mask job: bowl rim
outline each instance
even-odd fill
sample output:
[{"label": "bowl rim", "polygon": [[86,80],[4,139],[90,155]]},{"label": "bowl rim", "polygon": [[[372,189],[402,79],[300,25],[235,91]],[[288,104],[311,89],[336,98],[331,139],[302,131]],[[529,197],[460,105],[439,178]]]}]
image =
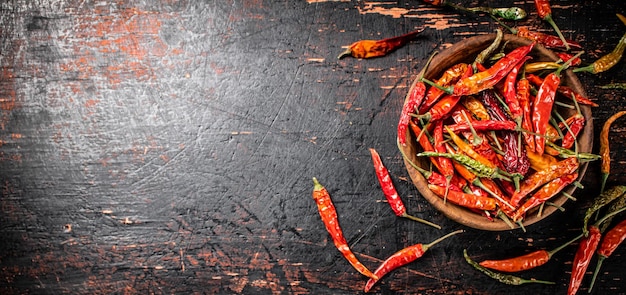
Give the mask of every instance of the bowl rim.
[{"label": "bowl rim", "polygon": [[[418,150],[422,150],[417,145],[411,132],[407,132],[407,145],[398,145],[402,153],[405,166],[412,182],[424,198],[436,209],[450,219],[472,228],[491,231],[502,231],[522,228],[516,223],[513,228],[502,220],[495,217],[492,221],[467,209],[457,205],[445,202],[438,196],[428,189],[426,179],[418,170],[412,167],[412,163],[417,164],[421,162],[416,156]],[[448,68],[463,59],[463,54],[469,50],[478,53],[491,44],[495,38],[496,33],[471,37],[454,44],[435,55],[423,76],[430,79],[439,76]],[[591,152],[593,144],[593,119],[590,106],[580,105],[581,111],[586,120],[584,127],[577,139],[580,152]],[[544,208],[541,216],[534,214],[527,214],[522,223],[524,227],[534,224],[551,215],[568,200],[567,196],[561,194],[550,199],[557,206],[548,206]],[[581,94],[587,96],[583,86],[574,73],[568,69],[562,73],[562,82]],[[539,61],[556,61],[560,58],[553,52],[540,44],[535,44],[531,54],[537,56]],[[521,46],[531,44],[533,41],[509,34],[504,34],[502,42],[509,44],[506,46]],[[581,181],[586,173],[588,162],[580,163],[577,181]],[[404,103],[406,104],[410,94],[419,80],[416,76],[408,90]],[[561,191],[572,195],[576,189],[576,185],[570,185]],[[464,57],[471,60],[463,62],[470,63],[474,58]],[[448,66],[436,66],[444,64]]]}]

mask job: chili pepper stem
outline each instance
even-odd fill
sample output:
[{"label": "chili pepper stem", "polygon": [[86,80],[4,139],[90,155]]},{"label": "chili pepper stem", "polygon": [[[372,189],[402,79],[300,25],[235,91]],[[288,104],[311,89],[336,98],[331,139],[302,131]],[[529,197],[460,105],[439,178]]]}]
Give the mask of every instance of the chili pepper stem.
[{"label": "chili pepper stem", "polygon": [[569,241],[558,247],[549,251],[548,252],[548,257],[550,257],[551,258],[554,254],[568,246],[574,242],[578,240],[583,237],[583,234],[579,234],[579,235]]},{"label": "chili pepper stem", "polygon": [[432,81],[423,77],[419,80],[429,85],[430,86],[437,88],[443,91],[448,94],[453,94],[454,88],[454,86],[450,86],[446,87],[439,85]]},{"label": "chili pepper stem", "polygon": [[598,274],[600,269],[603,262],[606,258],[605,256],[599,255],[597,261],[596,267],[593,274],[590,285],[588,291],[588,293],[591,293],[596,280]]},{"label": "chili pepper stem", "polygon": [[454,235],[465,232],[463,231],[465,230],[456,230],[456,231],[449,233],[435,240],[428,244],[422,245],[422,248],[424,252],[436,244]]},{"label": "chili pepper stem", "polygon": [[441,226],[423,219],[416,217],[412,215],[406,214],[408,213],[403,213],[400,217],[406,218],[411,220],[425,224],[438,229],[441,229]]},{"label": "chili pepper stem", "polygon": [[606,183],[609,175],[609,173],[602,173],[601,178],[601,188],[600,193],[604,192]]},{"label": "chili pepper stem", "polygon": [[570,51],[570,47],[567,41],[554,21],[551,14],[547,14],[543,19],[551,25],[560,39],[564,43],[566,51]]}]

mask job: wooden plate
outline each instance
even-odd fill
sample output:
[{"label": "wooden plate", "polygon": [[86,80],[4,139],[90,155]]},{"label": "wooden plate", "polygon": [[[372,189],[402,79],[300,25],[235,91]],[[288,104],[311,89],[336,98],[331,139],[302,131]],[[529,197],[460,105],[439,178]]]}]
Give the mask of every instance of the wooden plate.
[{"label": "wooden plate", "polygon": [[[424,198],[447,217],[459,223],[473,228],[492,231],[511,230],[510,226],[500,219],[489,220],[485,217],[448,202],[444,203],[442,199],[428,189],[426,180],[419,171],[412,167],[408,161],[415,163],[425,169],[429,169],[428,162],[415,156],[422,150],[411,132],[407,132],[407,145],[401,148],[406,156],[405,165],[412,181]],[[445,70],[454,65],[462,62],[471,64],[478,53],[490,45],[495,38],[496,34],[489,34],[466,39],[446,49],[434,57],[424,75],[426,79],[436,80]],[[585,126],[578,138],[579,151],[590,153],[592,149],[593,137],[593,126],[591,110],[589,106],[580,105],[582,113],[586,120]],[[539,216],[536,209],[531,210],[526,216],[523,222],[524,227],[533,224],[554,213],[558,209],[553,206],[545,206],[541,215]],[[530,62],[543,61],[557,61],[558,57],[551,51],[537,43],[530,55],[534,58]],[[587,96],[580,82],[571,70],[563,71],[561,76],[562,84],[567,85],[579,93]],[[502,42],[507,48],[505,52],[509,52],[513,48],[530,44],[531,41],[512,35],[505,34]],[[550,201],[559,206],[563,205],[567,200],[566,196],[559,194]],[[573,114],[575,110],[559,107],[558,111],[565,119]],[[579,170],[579,180],[583,179],[588,163],[582,163]],[[572,185],[563,190],[571,195],[576,187]],[[415,80],[407,93],[411,93],[418,79]]]}]

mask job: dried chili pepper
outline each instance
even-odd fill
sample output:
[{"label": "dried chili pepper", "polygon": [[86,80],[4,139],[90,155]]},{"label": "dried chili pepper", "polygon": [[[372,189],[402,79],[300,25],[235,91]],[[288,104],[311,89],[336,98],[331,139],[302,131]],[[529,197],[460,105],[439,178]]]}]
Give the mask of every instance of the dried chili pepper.
[{"label": "dried chili pepper", "polygon": [[357,58],[371,58],[384,56],[393,51],[403,46],[416,37],[423,30],[421,29],[399,36],[397,36],[379,40],[361,40],[353,43],[342,53],[337,57],[340,59],[349,56]]},{"label": "dried chili pepper", "polygon": [[528,283],[554,284],[556,283],[552,282],[538,280],[530,280],[511,275],[499,273],[491,270],[482,266],[478,263],[472,260],[467,253],[467,249],[464,249],[463,254],[466,262],[479,271],[493,279],[505,284],[512,285],[520,285]]},{"label": "dried chili pepper", "polygon": [[314,184],[313,197],[318,207],[319,214],[336,247],[354,268],[362,274],[373,279],[378,279],[378,276],[373,273],[357,259],[349,247],[339,224],[336,210],[329,193],[318,181],[314,176],[313,180]]},{"label": "dried chili pepper", "polygon": [[588,72],[593,74],[597,74],[608,70],[617,64],[621,59],[623,55],[626,48],[626,34],[624,34],[616,46],[613,51],[601,57],[591,64],[587,66],[573,69],[573,73],[582,72]]},{"label": "dried chili pepper", "polygon": [[571,48],[578,49],[582,48],[581,44],[571,40],[565,40],[565,42],[559,37],[539,32],[529,30],[528,27],[520,27],[511,30],[513,34],[515,34],[519,37],[525,38],[536,42],[543,45],[548,48],[557,49],[566,49],[565,44]]},{"label": "dried chili pepper", "polygon": [[375,275],[379,278],[372,278],[368,280],[363,291],[368,292],[378,280],[397,268],[408,264],[423,256],[425,252],[436,244],[454,235],[464,232],[463,230],[458,230],[443,236],[428,244],[415,244],[405,248],[395,253],[385,260],[381,264],[375,271]]},{"label": "dried chili pepper", "polygon": [[570,47],[567,41],[554,21],[552,17],[552,13],[550,4],[548,0],[534,0],[535,4],[539,17],[543,20],[549,23],[553,28],[563,43],[566,51],[570,51]]},{"label": "dried chili pepper", "polygon": [[557,159],[554,157],[545,153],[541,155],[535,152],[530,150],[531,147],[527,145],[526,147],[527,153],[530,163],[532,169],[536,171],[544,170],[545,169],[549,169],[550,166],[556,163],[557,163]]},{"label": "dried chili pepper", "polygon": [[[517,99],[519,103],[522,110],[522,114],[521,129],[528,131],[533,131],[532,125],[531,106],[530,85],[528,80],[524,74],[521,79],[518,80],[516,87],[517,95]],[[522,134],[527,147],[529,147],[530,151],[535,152],[535,147],[534,136],[527,132],[523,132]]]},{"label": "dried chili pepper", "polygon": [[[443,121],[438,121],[434,123],[435,125],[433,132],[433,142],[435,149],[435,151],[440,152],[446,152],[446,148],[444,144],[443,127]],[[441,157],[438,158],[440,165],[440,171],[445,177],[447,181],[446,192],[449,188],[450,182],[455,173],[453,163],[452,165],[452,160],[448,158]],[[447,195],[447,193],[445,193],[444,200]]]},{"label": "dried chili pepper", "polygon": [[544,203],[550,199],[576,180],[578,177],[578,173],[574,172],[557,178],[545,184],[517,209],[512,217],[514,221],[518,221],[531,209]]},{"label": "dried chili pepper", "polygon": [[564,123],[562,122],[558,125],[564,133],[565,131],[562,141],[561,146],[567,149],[571,148],[575,141],[579,133],[583,128],[585,124],[585,119],[583,115],[579,113],[576,113],[566,119]]},{"label": "dried chili pepper", "polygon": [[467,96],[461,102],[464,107],[475,117],[479,120],[490,120],[490,117],[487,110],[480,100],[473,96]]},{"label": "dried chili pepper", "polygon": [[477,73],[467,78],[462,79],[455,84],[453,88],[452,93],[459,96],[476,94],[495,85],[505,77],[520,61],[524,60],[536,43],[532,43],[528,45],[516,48],[497,61],[493,66],[486,70]]},{"label": "dried chili pepper", "polygon": [[521,8],[517,7],[500,8],[482,7],[475,7],[467,8],[450,3],[444,2],[445,5],[449,6],[458,10],[467,12],[472,13],[486,13],[493,17],[500,17],[507,20],[521,20],[526,18],[527,14],[525,10]]},{"label": "dried chili pepper", "polygon": [[579,162],[577,158],[571,157],[560,161],[543,170],[537,171],[531,174],[522,181],[520,185],[520,190],[514,193],[511,198],[511,204],[516,207],[519,206],[520,202],[531,192],[550,181],[564,175],[571,174],[579,167]]},{"label": "dried chili pepper", "polygon": [[521,122],[523,114],[523,110],[518,99],[516,85],[518,73],[520,69],[524,64],[524,61],[520,61],[520,63],[513,68],[506,77],[504,82],[504,86],[502,91],[503,96],[508,107],[510,113],[513,120],[517,122],[521,125]]},{"label": "dried chili pepper", "polygon": [[[577,102],[584,105],[588,105],[596,107],[599,105],[597,104],[575,91],[571,88],[565,85],[559,85],[557,89],[558,93],[568,98],[574,98]],[[527,78],[531,84],[539,87],[543,82],[543,78],[533,74],[528,74]]]},{"label": "dried chili pepper", "polygon": [[626,208],[610,213],[606,215],[588,228],[589,235],[583,237],[580,243],[572,264],[572,270],[568,287],[568,295],[575,295],[581,284],[592,257],[600,242],[601,237],[601,233],[599,226],[608,218],[625,210]]},{"label": "dried chili pepper", "polygon": [[420,80],[423,75],[428,67],[433,57],[437,53],[435,53],[430,56],[421,72],[420,72],[415,80],[414,85],[411,87],[410,94],[407,98],[403,106],[397,128],[398,135],[397,136],[399,141],[402,146],[406,146],[406,142],[407,132],[408,125],[411,118],[410,114],[416,111],[422,102],[425,96],[426,87],[424,83]]},{"label": "dried chili pepper", "polygon": [[451,190],[453,189],[448,190],[444,187],[433,184],[429,184],[428,187],[432,192],[441,197],[454,204],[467,208],[483,210],[490,211],[496,209],[496,199],[479,195],[465,193],[461,191]]},{"label": "dried chili pepper", "polygon": [[609,134],[611,126],[614,122],[622,116],[626,114],[626,110],[624,111],[620,111],[614,114],[610,117],[607,120],[603,125],[600,135],[600,147],[601,165],[602,181],[601,188],[601,192],[604,191],[605,185],[607,180],[610,173],[610,155]]},{"label": "dried chili pepper", "polygon": [[554,70],[558,69],[561,65],[560,63],[548,61],[541,61],[539,62],[527,63],[524,68],[524,70],[528,73],[535,73],[540,71],[549,70]]},{"label": "dried chili pepper", "polygon": [[583,221],[583,233],[586,237],[588,233],[586,230],[589,222],[591,218],[594,214],[596,212],[609,203],[614,200],[626,194],[626,186],[622,185],[617,185],[619,186],[614,186],[607,190],[602,192],[599,196],[595,198],[593,202],[587,210],[586,210]]},{"label": "dried chili pepper", "polygon": [[375,149],[371,148],[368,150],[370,151],[376,174],[377,178],[378,179],[385,196],[389,204],[396,216],[406,218],[440,229],[440,226],[420,218],[407,214],[407,209],[397,192],[394,186],[391,178],[378,153]]},{"label": "dried chili pepper", "polygon": [[443,157],[450,158],[459,163],[464,165],[470,169],[474,173],[479,177],[483,177],[492,179],[496,178],[505,180],[510,181],[508,177],[502,174],[503,172],[496,168],[488,166],[481,162],[476,160],[473,158],[463,154],[440,153],[434,152],[424,152],[417,154],[417,156],[438,157]]},{"label": "dried chili pepper", "polygon": [[544,250],[539,250],[531,252],[527,254],[512,258],[497,260],[485,260],[479,263],[483,267],[497,271],[506,272],[518,272],[531,269],[543,265],[549,261],[554,254],[581,238],[582,234],[550,251]]},{"label": "dried chili pepper", "polygon": [[478,65],[482,65],[488,57],[492,55],[495,50],[499,47],[501,42],[503,38],[503,34],[502,30],[498,29],[496,29],[496,35],[493,42],[487,47],[478,54],[472,64],[472,69],[473,67],[474,72],[478,72]]},{"label": "dried chili pepper", "polygon": [[592,280],[589,288],[589,292],[591,292],[600,269],[602,264],[605,259],[612,255],[612,254],[623,241],[626,240],[626,220],[623,220],[606,233],[602,239],[602,241],[597,251],[598,258],[596,268],[593,274]]},{"label": "dried chili pepper", "polygon": [[[459,63],[447,69],[435,83],[442,86],[446,87],[458,81],[462,77],[467,75],[471,75],[471,69],[468,64],[463,63]],[[433,104],[446,92],[436,87],[430,87],[427,92],[423,102],[419,109],[419,114],[424,113],[433,106]]]},{"label": "dried chili pepper", "polygon": [[486,120],[481,121],[473,121],[470,123],[464,122],[448,125],[446,127],[455,133],[465,131],[470,131],[472,127],[475,131],[485,131],[506,130],[513,131],[517,129],[517,124],[512,121],[502,121]]},{"label": "dried chili pepper", "polygon": [[421,115],[415,115],[415,117],[428,121],[435,121],[443,119],[449,114],[458,103],[461,99],[461,96],[451,95],[447,95],[442,98],[436,103],[425,113]]},{"label": "dried chili pepper", "polygon": [[573,55],[565,52],[555,52],[555,53],[560,59],[560,60],[564,62],[569,60],[572,59],[571,64],[571,66],[577,66],[581,64],[582,63],[582,59]]}]

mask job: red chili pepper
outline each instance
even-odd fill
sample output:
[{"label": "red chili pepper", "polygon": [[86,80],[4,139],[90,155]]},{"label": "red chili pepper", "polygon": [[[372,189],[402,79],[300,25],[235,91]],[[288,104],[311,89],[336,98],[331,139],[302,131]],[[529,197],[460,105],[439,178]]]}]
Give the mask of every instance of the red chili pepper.
[{"label": "red chili pepper", "polygon": [[581,44],[571,40],[565,40],[565,43],[560,37],[534,31],[530,31],[527,27],[519,27],[513,32],[519,37],[520,37],[535,41],[538,43],[543,45],[548,48],[559,49],[564,49],[566,48],[565,44],[567,44],[571,48],[578,49],[582,49]]},{"label": "red chili pepper", "polygon": [[472,127],[476,131],[486,131],[507,130],[512,131],[516,130],[517,126],[516,122],[510,121],[492,121],[494,120],[477,121],[475,120],[470,123],[464,122],[448,125],[446,126],[454,133],[466,131],[470,131]]},{"label": "red chili pepper", "polygon": [[442,98],[425,113],[423,115],[419,115],[418,117],[428,121],[434,121],[441,120],[447,117],[460,100],[462,96],[451,95],[447,95]]},{"label": "red chili pepper", "polygon": [[[456,82],[461,78],[465,77],[469,77],[472,73],[471,67],[467,64],[463,63],[459,63],[446,70],[436,82],[439,86],[447,87]],[[419,108],[419,114],[424,113],[431,108],[434,103],[446,92],[440,88],[434,87],[430,87],[427,92],[423,104]]]},{"label": "red chili pepper", "polygon": [[503,272],[517,272],[531,269],[543,265],[548,262],[555,253],[561,250],[582,237],[582,234],[575,238],[552,250],[551,251],[543,250],[534,251],[524,255],[512,258],[500,260],[486,260],[479,263],[482,266],[491,269]]},{"label": "red chili pepper", "polygon": [[347,56],[352,56],[356,58],[371,58],[384,56],[393,51],[403,46],[416,37],[416,36],[423,31],[421,29],[400,36],[392,37],[380,40],[361,40],[353,43],[342,53],[337,57],[340,59]]},{"label": "red chili pepper", "polygon": [[388,172],[387,168],[383,165],[382,161],[378,153],[374,148],[369,148],[376,173],[376,174],[384,194],[390,206],[394,212],[396,216],[410,219],[440,229],[441,227],[431,222],[413,216],[408,214],[405,206],[402,200],[398,194],[393,184],[391,177]]},{"label": "red chili pepper", "polygon": [[602,264],[605,259],[612,255],[612,254],[623,241],[626,240],[626,220],[623,220],[605,234],[599,247],[597,251],[598,257],[597,263],[589,289],[590,293],[598,274]]},{"label": "red chili pepper", "polygon": [[567,40],[565,39],[560,30],[554,21],[552,17],[552,13],[550,5],[549,0],[534,0],[535,4],[539,17],[550,24],[553,28],[563,43],[567,51],[569,51],[570,47]]},{"label": "red chili pepper", "polygon": [[[592,106],[596,107],[599,105],[594,102],[576,92],[571,88],[565,85],[558,85],[557,92],[562,95],[569,99],[573,97],[578,103]],[[527,78],[529,82],[538,87],[543,83],[543,79],[540,77],[533,74],[527,74]]]},{"label": "red chili pepper", "polygon": [[552,109],[555,99],[556,91],[560,83],[560,77],[556,72],[552,72],[544,79],[534,100],[532,103],[532,115],[533,131],[538,135],[535,135],[535,151],[540,154],[543,154],[545,147],[545,135],[551,115]]},{"label": "red chili pepper", "polygon": [[525,59],[535,45],[534,42],[528,45],[517,47],[495,63],[492,67],[484,71],[475,74],[467,78],[462,79],[455,84],[452,93],[459,96],[475,94],[494,86],[500,81],[516,66]]},{"label": "red chili pepper", "polygon": [[583,128],[585,124],[585,119],[583,115],[579,113],[577,113],[566,119],[565,123],[561,122],[559,126],[564,134],[562,141],[561,146],[568,149],[572,147],[579,133]]},{"label": "red chili pepper", "polygon": [[[405,248],[395,253],[388,258],[376,269],[375,274],[380,278],[381,278],[392,271],[400,267],[408,264],[423,256],[425,252],[436,244],[444,240],[449,237],[463,232],[463,230],[457,230],[439,238],[428,244],[416,244]],[[379,280],[377,279],[373,278],[368,280],[363,291],[369,292],[374,285]]]},{"label": "red chili pepper", "polygon": [[578,178],[578,173],[574,171],[574,173],[561,176],[549,182],[544,185],[516,210],[512,217],[514,221],[518,221],[531,209],[544,203],[560,192],[566,187],[573,182]]},{"label": "red chili pepper", "polygon": [[426,88],[424,83],[419,81],[413,86],[407,101],[404,105],[402,110],[397,128],[398,135],[397,136],[399,141],[401,145],[406,146],[406,135],[409,122],[411,118],[410,114],[414,112],[416,108],[420,105],[423,99]]},{"label": "red chili pepper", "polygon": [[378,276],[373,273],[359,261],[350,249],[339,224],[336,210],[329,193],[318,181],[314,176],[313,181],[314,183],[313,198],[317,204],[319,213],[324,224],[336,247],[355,269],[364,275],[373,279],[378,279]]},{"label": "red chili pepper", "polygon": [[589,227],[589,235],[583,238],[580,243],[572,264],[572,271],[568,288],[568,295],[575,295],[581,284],[588,266],[599,243],[601,238],[601,232],[597,226],[593,225]]},{"label": "red chili pepper", "polygon": [[[433,132],[434,147],[436,152],[444,153],[446,152],[446,148],[444,144],[443,127],[443,121],[440,120],[434,123],[435,125]],[[451,159],[442,157],[437,157],[440,164],[440,172],[444,175],[447,180],[447,184],[446,189],[448,189],[451,181],[455,173],[454,167]]]},{"label": "red chili pepper", "polygon": [[519,70],[524,64],[525,60],[530,59],[530,57],[526,57],[524,60],[519,62],[509,73],[506,77],[504,84],[503,90],[503,94],[506,103],[509,109],[512,119],[516,121],[521,123],[522,118],[523,114],[523,110],[520,105],[517,95],[516,83]]},{"label": "red chili pepper", "polygon": [[560,161],[543,170],[537,171],[531,174],[521,182],[519,191],[515,192],[511,198],[511,204],[516,207],[519,206],[520,202],[531,192],[550,181],[564,175],[571,174],[579,167],[579,163],[578,158],[572,157]]},{"label": "red chili pepper", "polygon": [[445,199],[450,202],[466,208],[476,209],[490,211],[496,209],[496,201],[494,198],[465,193],[461,191],[448,190],[444,187],[431,184],[427,185],[431,191],[443,199]]},{"label": "red chili pepper", "polygon": [[[530,85],[528,80],[524,76],[517,82],[517,98],[523,111],[522,121],[521,125],[522,129],[529,131],[533,130],[532,124],[531,107]],[[527,132],[523,132],[522,134],[527,145],[533,153],[535,151],[535,147],[534,136]]]},{"label": "red chili pepper", "polygon": [[489,115],[487,110],[480,100],[473,96],[466,96],[462,101],[463,106],[465,106],[469,112],[479,120],[489,120],[491,119]]},{"label": "red chili pepper", "polygon": [[564,52],[556,52],[555,54],[564,62],[569,60],[573,58],[572,62],[571,60],[571,65],[574,66],[580,65],[582,62],[582,60],[578,57],[576,57],[572,54],[571,54]]}]

